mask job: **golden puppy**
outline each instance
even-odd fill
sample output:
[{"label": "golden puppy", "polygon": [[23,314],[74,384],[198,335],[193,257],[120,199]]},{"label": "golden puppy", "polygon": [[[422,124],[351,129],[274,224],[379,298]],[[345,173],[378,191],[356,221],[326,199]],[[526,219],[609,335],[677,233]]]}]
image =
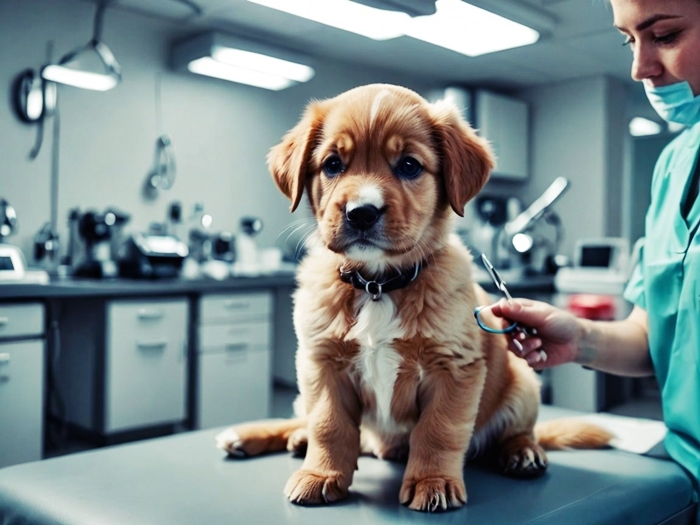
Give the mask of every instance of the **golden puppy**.
[{"label": "golden puppy", "polygon": [[408,460],[399,499],[414,510],[432,511],[461,506],[468,500],[462,473],[465,457],[496,449],[502,470],[512,475],[533,476],[544,472],[548,461],[541,445],[545,439],[558,447],[603,447],[611,436],[588,428],[558,429],[536,441],[534,430],[540,398],[538,378],[525,362],[508,352],[505,336],[482,333],[472,317],[475,306],[490,303],[488,296],[471,281],[472,255],[450,235],[452,219],[486,182],[494,161],[488,144],[476,135],[450,103],[430,104],[409,89],[388,85],[369,85],[349,91],[331,99],[311,103],[300,121],[269,154],[269,168],[278,187],[292,202],[292,212],[306,191],[317,226],[317,240],[300,266],[293,316],[299,343],[296,360],[300,396],[295,404],[296,419],[242,424],[218,435],[218,445],[232,455],[251,455],[286,449],[306,454],[302,468],[290,478],[284,491],[291,501],[302,504],[330,503],[346,497],[360,453],[371,453],[380,458]]}]

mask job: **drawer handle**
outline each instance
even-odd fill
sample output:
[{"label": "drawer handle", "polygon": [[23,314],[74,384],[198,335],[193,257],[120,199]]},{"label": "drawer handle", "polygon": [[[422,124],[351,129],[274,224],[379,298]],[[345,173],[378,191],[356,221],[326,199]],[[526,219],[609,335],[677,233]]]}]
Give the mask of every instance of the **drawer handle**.
[{"label": "drawer handle", "polygon": [[10,363],[11,359],[11,355],[8,353],[0,353],[0,365],[7,365]]},{"label": "drawer handle", "polygon": [[233,353],[243,353],[247,352],[248,348],[248,344],[242,343],[230,343],[225,345],[226,352],[227,351]]},{"label": "drawer handle", "polygon": [[163,349],[167,347],[167,341],[155,341],[151,342],[137,342],[137,348],[141,350],[152,350]]},{"label": "drawer handle", "polygon": [[0,317],[0,327],[9,324],[10,319],[7,317]]},{"label": "drawer handle", "polygon": [[154,310],[140,309],[137,313],[138,319],[143,320],[155,320],[162,319],[165,315],[164,311],[160,310]]},{"label": "drawer handle", "polygon": [[239,301],[241,300],[227,300],[224,304],[225,308],[230,309],[245,309],[250,307],[250,302],[247,301],[243,302]]}]

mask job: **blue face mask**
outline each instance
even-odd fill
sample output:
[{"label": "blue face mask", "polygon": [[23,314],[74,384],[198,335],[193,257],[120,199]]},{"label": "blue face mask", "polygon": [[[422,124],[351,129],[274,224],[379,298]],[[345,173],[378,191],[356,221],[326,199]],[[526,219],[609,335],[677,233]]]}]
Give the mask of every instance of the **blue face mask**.
[{"label": "blue face mask", "polygon": [[700,121],[700,96],[694,96],[691,88],[687,81],[684,81],[673,84],[659,87],[649,87],[645,84],[645,90],[650,103],[655,110],[664,121],[690,126]]}]

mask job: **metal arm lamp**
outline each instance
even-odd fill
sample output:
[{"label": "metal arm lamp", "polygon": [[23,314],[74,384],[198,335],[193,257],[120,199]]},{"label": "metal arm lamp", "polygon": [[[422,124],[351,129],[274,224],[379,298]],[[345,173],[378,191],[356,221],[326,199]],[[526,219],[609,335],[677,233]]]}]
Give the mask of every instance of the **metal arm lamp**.
[{"label": "metal arm lamp", "polygon": [[494,237],[493,253],[497,256],[499,246],[505,241],[508,251],[512,249],[521,254],[528,252],[535,245],[535,239],[528,233],[542,218],[556,230],[555,251],[562,238],[561,224],[558,216],[548,208],[569,188],[569,181],[563,177],[557,177],[550,185],[529,207],[514,219],[506,224]]},{"label": "metal arm lamp", "polygon": [[[97,91],[107,91],[118,85],[121,80],[121,69],[115,57],[107,45],[101,41],[104,12],[110,0],[99,0],[96,8],[92,39],[85,45],[71,51],[62,57],[57,64],[50,64],[44,67],[41,72],[42,78],[61,84]],[[86,69],[85,63],[94,63],[97,58],[98,71]]]}]

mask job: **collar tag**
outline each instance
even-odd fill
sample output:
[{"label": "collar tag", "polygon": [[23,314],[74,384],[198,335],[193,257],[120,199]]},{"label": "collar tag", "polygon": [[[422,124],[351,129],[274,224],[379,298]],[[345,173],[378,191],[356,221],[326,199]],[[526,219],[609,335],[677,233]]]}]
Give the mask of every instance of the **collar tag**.
[{"label": "collar tag", "polygon": [[365,286],[365,292],[370,295],[372,300],[376,301],[380,299],[382,294],[382,285],[374,281],[368,281]]},{"label": "collar tag", "polygon": [[373,301],[378,301],[384,293],[387,293],[397,289],[403,288],[415,280],[424,263],[416,263],[413,267],[404,272],[398,272],[398,274],[381,282],[366,279],[357,271],[346,271],[342,267],[339,269],[341,281],[351,284],[354,287],[362,290],[369,295]]}]

